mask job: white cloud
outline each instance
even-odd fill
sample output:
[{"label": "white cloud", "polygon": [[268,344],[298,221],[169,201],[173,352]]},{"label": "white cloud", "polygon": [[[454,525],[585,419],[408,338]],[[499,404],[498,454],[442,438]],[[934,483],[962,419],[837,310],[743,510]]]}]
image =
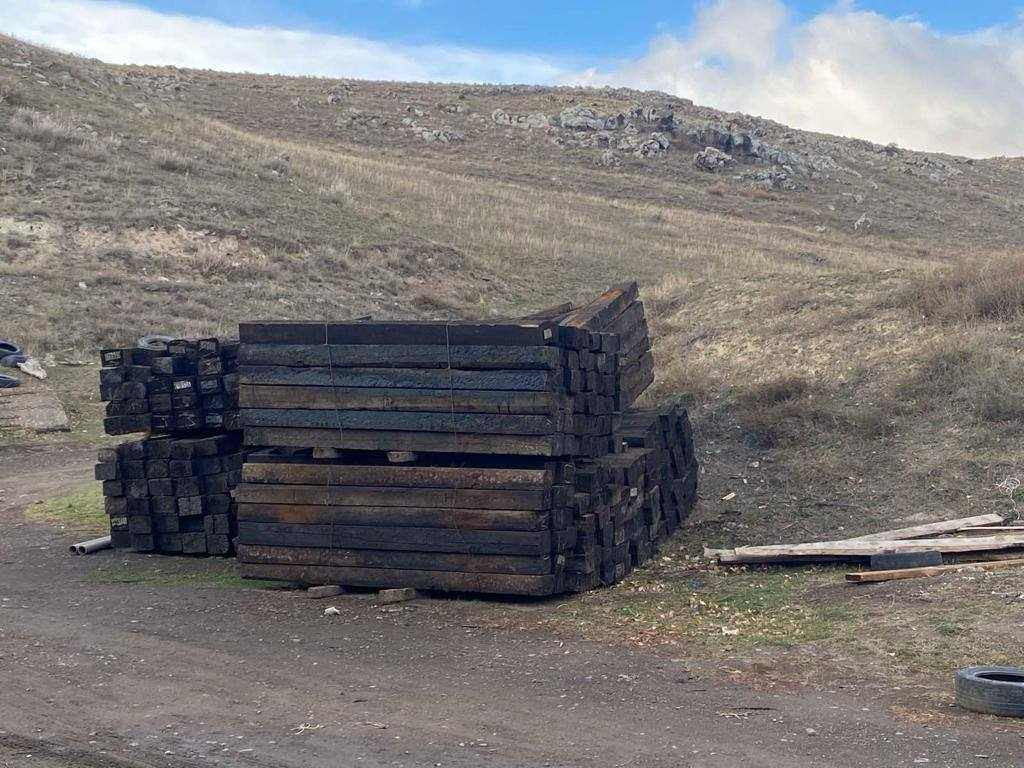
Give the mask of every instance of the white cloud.
[{"label": "white cloud", "polygon": [[0,30],[15,37],[113,63],[134,64],[160,64],[231,71],[358,78],[377,80],[550,83],[565,71],[543,56],[440,45],[397,45],[358,37],[274,28],[235,27],[207,19],[160,13],[133,5],[95,0],[3,0]]},{"label": "white cloud", "polygon": [[652,42],[646,55],[603,72],[593,70],[568,78],[567,82],[622,85],[667,91],[716,108],[762,115],[795,127],[900,144],[911,148],[976,156],[1024,154],[1024,16],[1014,24],[963,35],[942,35],[917,20],[889,18],[844,4],[796,24],[780,0],[718,0],[702,7],[688,35],[660,37]]},{"label": "white cloud", "polygon": [[207,19],[163,14],[133,5],[95,0],[3,0],[0,29],[17,37],[115,63],[163,64],[224,70],[391,80],[607,84],[664,90],[709,106],[766,116],[791,126],[923,149],[979,156],[1024,154],[1024,15],[1013,24],[960,35],[941,34],[913,19],[894,19],[857,9],[849,1],[803,21],[795,21],[782,0],[711,0],[702,5],[688,34],[653,38],[645,55],[601,70],[575,71],[565,63],[545,56],[443,45],[400,45],[356,37],[277,28],[235,27]]}]

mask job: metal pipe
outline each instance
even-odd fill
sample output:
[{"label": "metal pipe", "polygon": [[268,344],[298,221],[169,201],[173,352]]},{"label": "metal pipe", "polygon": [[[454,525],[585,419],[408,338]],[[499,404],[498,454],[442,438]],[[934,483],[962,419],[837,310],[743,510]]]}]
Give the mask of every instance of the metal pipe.
[{"label": "metal pipe", "polygon": [[92,553],[112,546],[111,536],[105,536],[89,540],[74,544],[69,547],[69,551],[73,554],[83,555]]}]

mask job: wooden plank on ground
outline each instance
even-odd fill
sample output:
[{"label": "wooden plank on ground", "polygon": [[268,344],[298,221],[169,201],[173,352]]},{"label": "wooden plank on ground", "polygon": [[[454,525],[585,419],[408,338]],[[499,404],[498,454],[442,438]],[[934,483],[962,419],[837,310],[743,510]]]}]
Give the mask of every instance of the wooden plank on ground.
[{"label": "wooden plank on ground", "polygon": [[885,571],[856,572],[846,574],[846,581],[858,583],[867,583],[927,577],[953,572],[969,570],[992,571],[1020,567],[1024,567],[1024,558],[984,562],[964,563],[936,566],[900,569]]},{"label": "wooden plank on ground", "polygon": [[324,367],[345,368],[358,367],[381,368],[449,368],[467,370],[516,369],[554,369],[560,365],[562,351],[556,347],[531,346],[460,346],[391,344],[309,345],[282,344],[241,344],[238,360],[241,365],[281,365],[299,367]]},{"label": "wooden plank on ground", "polygon": [[551,487],[554,479],[552,471],[545,469],[483,467],[458,467],[403,465],[359,465],[284,463],[247,463],[242,467],[243,481],[250,483],[270,483],[336,486],[366,486],[511,490],[544,490]]},{"label": "wooden plank on ground", "polygon": [[244,578],[279,580],[308,584],[336,584],[348,586],[386,588],[401,587],[447,591],[530,596],[546,596],[561,591],[561,583],[553,576],[530,576],[388,569],[354,568],[323,566],[238,563],[239,574]]},{"label": "wooden plank on ground", "polygon": [[1003,515],[992,513],[941,521],[879,532],[857,537],[845,539],[839,541],[876,541],[910,539],[953,532],[976,526],[995,525],[1002,523]]},{"label": "wooden plank on ground", "polygon": [[792,545],[776,545],[753,547],[741,547],[731,550],[719,551],[716,555],[720,563],[749,563],[780,562],[808,556],[851,557],[867,557],[878,554],[921,551],[932,549],[945,553],[1007,549],[1024,546],[1024,533],[995,536],[935,538],[885,541],[848,541],[822,542]]},{"label": "wooden plank on ground", "polygon": [[313,447],[329,447],[353,450],[502,454],[538,456],[575,455],[579,450],[570,450],[571,446],[564,436],[556,435],[532,436],[455,434],[396,431],[315,429],[264,427],[251,427],[244,430],[245,443],[252,446]]},{"label": "wooden plank on ground", "polygon": [[547,555],[535,557],[492,555],[472,555],[456,553],[390,551],[322,548],[306,548],[248,545],[240,545],[236,553],[239,562],[291,565],[315,565],[341,567],[380,568],[433,571],[446,571],[530,575],[546,575],[553,573],[553,558]]},{"label": "wooden plank on ground", "polygon": [[550,529],[550,515],[545,512],[522,510],[403,507],[347,506],[252,503],[237,503],[237,519],[241,522],[270,522],[294,524],[396,526],[427,528],[431,527],[461,529],[537,531]]},{"label": "wooden plank on ground", "polygon": [[257,503],[350,506],[399,506],[476,509],[545,510],[551,507],[551,490],[515,490],[389,487],[255,484],[246,483],[237,486],[233,492],[236,502]]}]

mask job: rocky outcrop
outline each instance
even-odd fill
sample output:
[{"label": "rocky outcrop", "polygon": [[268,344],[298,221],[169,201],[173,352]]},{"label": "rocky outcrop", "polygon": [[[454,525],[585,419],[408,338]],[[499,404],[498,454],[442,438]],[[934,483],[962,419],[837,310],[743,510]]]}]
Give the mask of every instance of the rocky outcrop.
[{"label": "rocky outcrop", "polygon": [[606,122],[604,118],[598,116],[593,109],[579,105],[564,108],[559,116],[559,123],[564,128],[572,130],[605,130]]},{"label": "rocky outcrop", "polygon": [[516,127],[527,129],[545,129],[550,127],[551,123],[547,115],[543,113],[517,114],[512,114],[501,109],[497,109],[492,112],[491,118],[494,123],[501,126]]},{"label": "rocky outcrop", "polygon": [[726,169],[735,163],[734,158],[715,147],[710,146],[698,152],[693,156],[693,165],[697,168],[701,170],[714,173]]}]

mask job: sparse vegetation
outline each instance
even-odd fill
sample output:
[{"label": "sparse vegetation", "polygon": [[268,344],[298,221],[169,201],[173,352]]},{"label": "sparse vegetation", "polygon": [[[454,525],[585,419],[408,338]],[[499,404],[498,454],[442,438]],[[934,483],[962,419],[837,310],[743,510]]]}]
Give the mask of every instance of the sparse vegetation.
[{"label": "sparse vegetation", "polygon": [[103,498],[99,484],[91,483],[66,495],[30,505],[25,511],[26,518],[61,526],[76,531],[102,533],[108,528],[108,521],[104,509]]},{"label": "sparse vegetation", "polygon": [[1019,253],[1007,253],[984,259],[969,256],[952,265],[934,269],[909,285],[903,294],[903,300],[910,307],[924,316],[941,322],[962,324],[978,321],[995,321],[1010,322],[1020,319],[1024,311],[1024,257]]}]

